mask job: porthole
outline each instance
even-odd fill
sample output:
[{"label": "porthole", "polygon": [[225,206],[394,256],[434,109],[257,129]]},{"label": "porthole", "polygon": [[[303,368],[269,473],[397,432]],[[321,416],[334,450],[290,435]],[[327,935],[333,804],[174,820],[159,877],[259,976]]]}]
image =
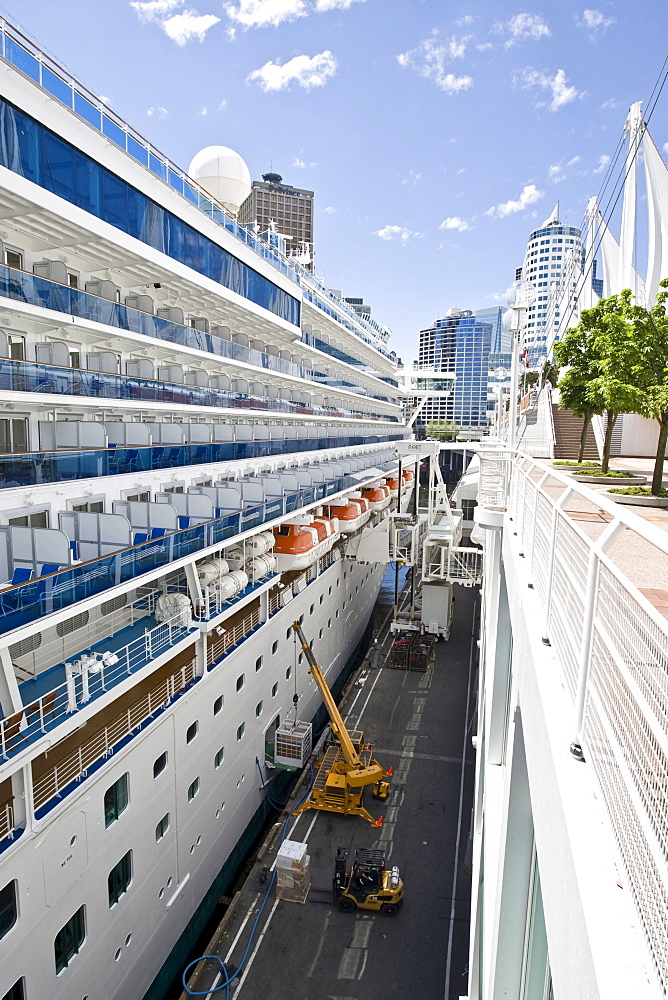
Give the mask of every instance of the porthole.
[{"label": "porthole", "polygon": [[116,952],[114,957],[114,961],[117,962],[119,961],[122,953],[121,949],[119,947]]},{"label": "porthole", "polygon": [[127,947],[131,944],[132,938],[132,933],[128,934],[125,940],[125,946]]}]

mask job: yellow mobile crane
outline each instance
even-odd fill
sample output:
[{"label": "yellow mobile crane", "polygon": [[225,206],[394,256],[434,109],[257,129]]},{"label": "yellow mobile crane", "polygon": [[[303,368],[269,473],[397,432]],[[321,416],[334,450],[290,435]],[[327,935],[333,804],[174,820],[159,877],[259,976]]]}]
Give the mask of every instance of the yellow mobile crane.
[{"label": "yellow mobile crane", "polygon": [[307,809],[318,809],[348,815],[360,815],[373,826],[382,826],[382,816],[376,821],[363,805],[364,789],[371,784],[374,788],[374,797],[384,800],[389,793],[389,779],[393,769],[387,770],[372,757],[371,747],[364,744],[362,731],[347,729],[321,669],[317,662],[301,628],[299,621],[294,621],[292,627],[298,638],[310,668],[310,672],[321,693],[331,721],[331,728],[336,742],[328,748],[318,768],[309,798],[295,812],[295,816]]}]

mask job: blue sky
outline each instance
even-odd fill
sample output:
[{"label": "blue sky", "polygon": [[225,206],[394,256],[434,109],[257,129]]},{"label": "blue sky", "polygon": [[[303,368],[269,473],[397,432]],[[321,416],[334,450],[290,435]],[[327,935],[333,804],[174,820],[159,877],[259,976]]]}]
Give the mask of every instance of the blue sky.
[{"label": "blue sky", "polygon": [[[580,225],[588,196],[599,192],[631,102],[648,99],[666,56],[668,8],[664,0],[585,4],[569,2],[509,5],[487,0],[152,0],[130,3],[121,0],[34,0],[21,4],[8,0],[3,9],[57,59],[178,164],[186,168],[195,152],[209,144],[229,145],[243,155],[254,179],[273,167],[288,183],[316,190],[316,270],[330,286],[366,298],[377,318],[394,329],[393,348],[409,362],[415,354],[416,333],[451,306],[477,309],[494,305],[521,263],[528,233],[545,219],[559,199],[563,222]],[[649,124],[659,148],[668,142],[668,85]]]}]

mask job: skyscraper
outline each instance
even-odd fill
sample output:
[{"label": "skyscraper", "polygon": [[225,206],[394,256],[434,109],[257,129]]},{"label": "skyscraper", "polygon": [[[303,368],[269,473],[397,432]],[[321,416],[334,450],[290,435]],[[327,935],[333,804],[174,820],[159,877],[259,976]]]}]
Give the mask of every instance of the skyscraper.
[{"label": "skyscraper", "polygon": [[262,175],[262,181],[253,181],[250,194],[239,208],[238,218],[241,223],[248,224],[257,223],[261,231],[267,230],[272,222],[280,234],[286,237],[288,254],[297,254],[301,249],[303,244],[308,244],[310,262],[306,263],[307,268],[312,271],[313,241],[313,207],[314,191],[296,188],[283,182],[280,174],[271,172]]},{"label": "skyscraper", "polygon": [[529,361],[533,365],[541,355],[546,354],[553,342],[567,325],[573,325],[573,311],[574,299],[583,270],[583,249],[581,228],[562,225],[559,220],[559,207],[558,202],[550,216],[537,230],[531,233],[527,244],[523,267],[516,270],[516,276],[529,281],[536,287],[536,299],[529,309],[525,338]]},{"label": "skyscraper", "polygon": [[491,353],[500,353],[504,348],[501,320],[502,310],[498,307],[478,311],[450,309],[442,319],[438,319],[428,328],[420,331],[419,339],[418,368],[454,374],[456,379],[453,391],[448,397],[431,399],[424,407],[424,420],[452,420],[461,428],[484,428],[487,424],[487,408],[489,359]]}]

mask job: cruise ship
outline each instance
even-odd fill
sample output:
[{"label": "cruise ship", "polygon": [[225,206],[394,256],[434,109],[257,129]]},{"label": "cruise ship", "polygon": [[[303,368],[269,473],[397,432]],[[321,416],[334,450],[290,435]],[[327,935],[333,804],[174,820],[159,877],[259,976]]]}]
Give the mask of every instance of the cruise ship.
[{"label": "cruise ship", "polygon": [[396,442],[407,437],[387,329],[354,310],[297,262],[285,256],[276,234],[258,235],[11,25],[0,23],[0,487],[0,996],[5,1000],[161,998],[269,815],[262,783],[280,797],[289,775],[274,758],[274,733],[294,717],[318,727],[321,699],[293,639],[291,622],[300,619],[335,692],[340,689],[361,647],[386,566],[357,559],[360,536],[376,529],[415,481],[406,459],[397,477]]}]

